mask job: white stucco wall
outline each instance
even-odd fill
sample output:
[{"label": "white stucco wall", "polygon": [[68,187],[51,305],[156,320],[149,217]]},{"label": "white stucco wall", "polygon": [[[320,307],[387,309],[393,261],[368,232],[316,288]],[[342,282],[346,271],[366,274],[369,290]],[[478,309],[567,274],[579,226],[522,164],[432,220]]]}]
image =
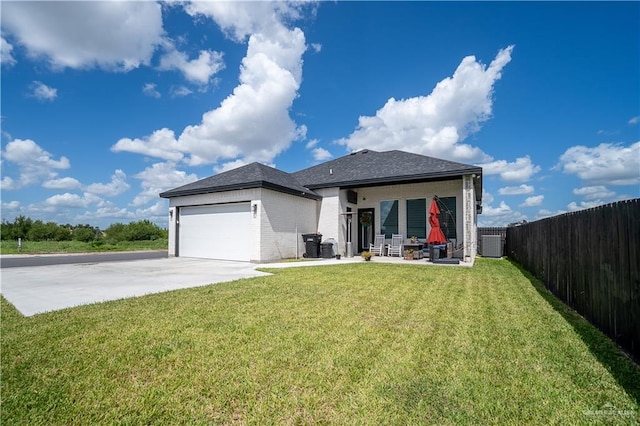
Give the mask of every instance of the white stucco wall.
[{"label": "white stucco wall", "polygon": [[260,235],[259,252],[256,257],[252,257],[252,261],[267,262],[290,258],[301,258],[305,250],[304,243],[301,236],[303,234],[316,232],[316,217],[318,201],[265,189],[261,189],[261,199],[257,202],[259,215],[255,232]]},{"label": "white stucco wall", "polygon": [[322,235],[323,240],[331,238],[338,240],[339,238],[339,224],[337,219],[341,213],[340,206],[340,192],[339,188],[327,188],[315,190],[322,198],[323,196],[318,215],[318,230]]}]

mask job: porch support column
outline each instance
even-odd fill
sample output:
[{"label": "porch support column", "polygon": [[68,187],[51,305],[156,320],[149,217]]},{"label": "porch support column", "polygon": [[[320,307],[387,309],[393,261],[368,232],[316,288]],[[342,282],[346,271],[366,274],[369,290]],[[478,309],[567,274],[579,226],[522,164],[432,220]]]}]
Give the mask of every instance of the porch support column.
[{"label": "porch support column", "polygon": [[464,261],[473,261],[475,257],[476,238],[475,237],[476,232],[475,217],[475,198],[473,181],[473,177],[470,175],[463,175],[463,234],[464,256]]}]

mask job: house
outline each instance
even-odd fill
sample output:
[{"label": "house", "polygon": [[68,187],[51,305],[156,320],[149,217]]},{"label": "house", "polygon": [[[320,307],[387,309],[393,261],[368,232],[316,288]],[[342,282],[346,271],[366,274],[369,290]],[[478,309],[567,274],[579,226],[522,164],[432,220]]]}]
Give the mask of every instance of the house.
[{"label": "house", "polygon": [[437,196],[441,209],[440,222],[445,235],[458,247],[462,247],[465,259],[475,258],[477,214],[481,212],[482,182],[482,168],[464,164],[396,150],[382,152],[363,150],[293,173],[287,173],[259,163],[253,163],[161,193],[160,197],[169,198],[169,255],[256,262],[267,262],[303,256],[306,247],[301,234],[320,233],[323,240],[332,238],[336,241],[339,254],[346,255],[349,246],[354,254],[367,249],[375,234],[415,236],[424,241],[429,233],[428,212],[432,199]]}]

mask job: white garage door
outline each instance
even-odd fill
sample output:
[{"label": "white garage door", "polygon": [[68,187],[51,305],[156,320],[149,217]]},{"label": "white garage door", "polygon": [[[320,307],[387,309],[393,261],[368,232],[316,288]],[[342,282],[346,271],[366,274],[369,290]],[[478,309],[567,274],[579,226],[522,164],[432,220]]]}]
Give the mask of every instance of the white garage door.
[{"label": "white garage door", "polygon": [[180,207],[179,242],[178,255],[182,257],[189,257],[245,261],[250,261],[250,203],[236,203],[230,204],[184,207]]}]

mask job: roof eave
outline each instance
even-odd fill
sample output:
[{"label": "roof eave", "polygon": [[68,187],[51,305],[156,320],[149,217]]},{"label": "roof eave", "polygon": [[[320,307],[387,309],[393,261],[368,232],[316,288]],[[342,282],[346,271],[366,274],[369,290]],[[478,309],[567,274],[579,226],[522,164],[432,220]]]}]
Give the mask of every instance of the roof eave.
[{"label": "roof eave", "polygon": [[265,181],[255,181],[253,182],[246,182],[241,184],[237,184],[213,187],[192,189],[178,191],[172,190],[163,192],[158,195],[162,198],[171,198],[187,196],[223,192],[238,190],[260,188],[265,188],[280,192],[316,200],[323,198],[312,191],[307,192],[299,191],[293,188],[288,188]]},{"label": "roof eave", "polygon": [[442,180],[450,180],[460,178],[465,175],[478,174],[482,174],[482,168],[475,167],[459,171],[449,172],[430,173],[391,177],[366,179],[337,182],[332,182],[322,183],[315,185],[307,185],[308,188],[313,190],[316,189],[336,187],[345,188],[351,188],[367,186],[380,186],[392,184],[400,184],[411,183],[428,182]]}]

